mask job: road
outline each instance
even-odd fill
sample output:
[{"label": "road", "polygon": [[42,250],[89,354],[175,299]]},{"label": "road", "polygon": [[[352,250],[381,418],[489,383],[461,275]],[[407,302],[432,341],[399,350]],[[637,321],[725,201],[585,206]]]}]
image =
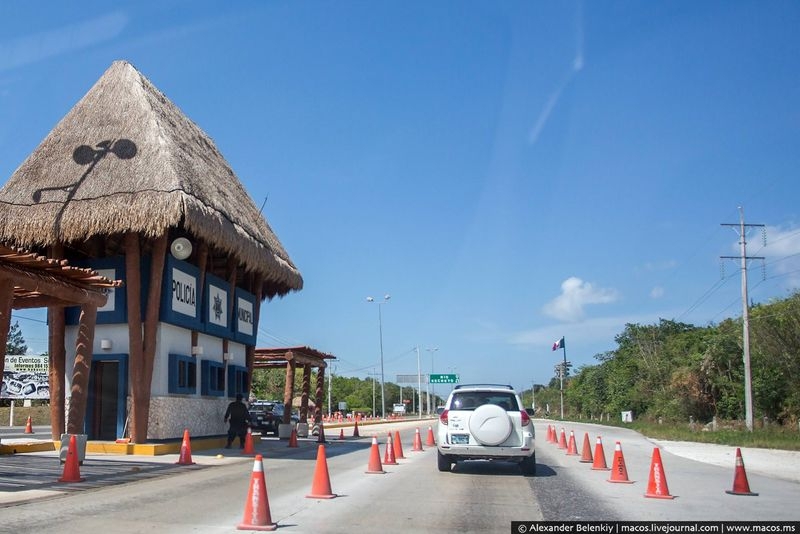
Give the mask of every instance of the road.
[{"label": "road", "polygon": [[[434,448],[411,452],[413,432],[419,426],[424,441],[428,423],[412,421],[389,427],[401,431],[405,456],[398,466],[383,466],[387,474],[367,474],[371,442],[367,436],[375,429],[362,427],[361,439],[330,440],[325,450],[331,487],[336,499],[307,499],[313,482],[318,449],[315,442],[301,440],[298,448],[286,448],[286,442],[270,439],[256,450],[263,454],[270,516],[282,532],[337,532],[346,533],[399,532],[509,532],[511,520],[722,520],[797,520],[796,502],[800,502],[800,483],[748,472],[749,484],[758,497],[731,496],[724,492],[732,487],[734,468],[699,462],[672,454],[664,447],[662,457],[670,493],[677,498],[670,500],[644,498],[654,443],[629,430],[591,425],[565,424],[567,434],[572,430],[581,441],[586,431],[594,438],[602,432],[609,465],[615,440],[621,441],[631,484],[607,483],[608,472],[596,471],[544,440],[546,424],[537,420],[537,476],[523,478],[514,464],[479,462],[458,464],[450,474],[437,472]],[[220,449],[193,454],[196,466],[175,466],[176,457],[122,459],[125,467],[118,467],[119,459],[87,457],[81,472],[87,482],[62,485],[49,482],[39,497],[30,502],[0,507],[0,530],[20,533],[56,530],[61,533],[109,532],[210,533],[234,532],[242,521],[254,459]],[[384,458],[384,440],[388,427],[380,427],[380,459]],[[0,481],[9,475],[6,460],[0,456]],[[124,469],[125,483],[115,483],[114,469]],[[100,464],[107,475],[94,475]]]}]

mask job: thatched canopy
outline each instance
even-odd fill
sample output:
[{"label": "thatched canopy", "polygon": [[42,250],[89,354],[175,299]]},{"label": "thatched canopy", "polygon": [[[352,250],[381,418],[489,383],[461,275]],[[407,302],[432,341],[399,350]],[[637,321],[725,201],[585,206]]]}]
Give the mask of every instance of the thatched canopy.
[{"label": "thatched canopy", "polygon": [[221,257],[231,257],[248,272],[263,276],[264,296],[282,295],[302,288],[302,277],[264,218],[210,138],[128,62],[116,61],[78,102],[13,174],[0,192],[0,238],[27,248],[82,243],[96,236],[118,236],[132,231],[152,240],[168,231],[203,241]]}]

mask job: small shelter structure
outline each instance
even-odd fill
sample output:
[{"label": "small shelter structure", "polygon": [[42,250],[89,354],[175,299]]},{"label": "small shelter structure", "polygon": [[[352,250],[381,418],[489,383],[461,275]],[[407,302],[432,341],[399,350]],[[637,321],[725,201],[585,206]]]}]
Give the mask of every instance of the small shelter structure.
[{"label": "small shelter structure", "polygon": [[[90,439],[112,439],[127,433],[134,443],[180,437],[186,427],[195,435],[211,435],[225,432],[221,417],[205,415],[221,413],[232,396],[249,391],[261,301],[302,289],[303,278],[271,228],[209,136],[127,61],[116,61],[43,140],[0,189],[0,239],[58,260],[93,269],[109,279],[124,280],[125,288],[112,290],[105,305],[98,307],[96,336],[93,344],[86,421],[71,412],[66,426],[70,433],[87,433]],[[48,305],[50,354],[55,369],[64,369],[64,360],[76,358],[65,350],[80,335],[80,310]],[[51,398],[53,436],[59,436],[65,430],[65,399]],[[72,377],[52,373],[52,392],[65,391]]]},{"label": "small shelter structure", "polygon": [[[66,261],[56,261],[25,250],[13,248],[0,243],[0,378],[4,379],[5,359],[12,309],[23,309],[48,306],[58,308],[69,306],[78,306],[80,310],[80,327],[75,346],[75,357],[72,372],[72,387],[71,396],[74,400],[70,406],[75,418],[82,418],[86,405],[86,388],[88,381],[88,366],[91,361],[91,355],[87,348],[93,345],[94,325],[98,308],[106,304],[108,291],[121,286],[121,282],[109,279],[90,269],[69,266]],[[58,369],[59,374],[64,374],[64,369]],[[55,369],[50,365],[49,372]]]},{"label": "small shelter structure", "polygon": [[[326,360],[333,360],[334,356],[306,346],[297,346],[280,348],[257,348],[254,352],[254,369],[260,368],[285,369],[286,376],[283,400],[284,406],[293,406],[294,396],[294,384],[298,366],[303,369],[299,408],[299,416],[300,424],[309,424],[309,396],[311,387],[312,369],[317,368],[313,407],[313,423],[320,424],[322,417],[322,412],[325,375],[325,370],[327,366]],[[291,410],[287,408],[284,412],[283,424],[290,424]]]}]

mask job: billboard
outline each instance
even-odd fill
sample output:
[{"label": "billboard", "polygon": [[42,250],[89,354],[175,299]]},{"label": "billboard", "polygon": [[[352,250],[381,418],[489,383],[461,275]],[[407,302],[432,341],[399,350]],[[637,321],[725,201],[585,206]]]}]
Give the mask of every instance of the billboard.
[{"label": "billboard", "polygon": [[50,395],[48,378],[49,366],[47,355],[6,355],[4,372],[0,386],[0,398],[15,399],[49,399]]}]

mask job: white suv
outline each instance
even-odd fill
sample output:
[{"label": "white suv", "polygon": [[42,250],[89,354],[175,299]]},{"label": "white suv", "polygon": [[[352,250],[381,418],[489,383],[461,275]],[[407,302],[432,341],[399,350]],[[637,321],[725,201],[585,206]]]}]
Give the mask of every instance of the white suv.
[{"label": "white suv", "polygon": [[480,459],[512,461],[518,462],[524,475],[534,475],[536,470],[534,431],[533,424],[519,397],[512,387],[507,385],[458,385],[451,392],[440,415],[437,429],[438,471],[450,471],[452,464],[462,460]]}]

